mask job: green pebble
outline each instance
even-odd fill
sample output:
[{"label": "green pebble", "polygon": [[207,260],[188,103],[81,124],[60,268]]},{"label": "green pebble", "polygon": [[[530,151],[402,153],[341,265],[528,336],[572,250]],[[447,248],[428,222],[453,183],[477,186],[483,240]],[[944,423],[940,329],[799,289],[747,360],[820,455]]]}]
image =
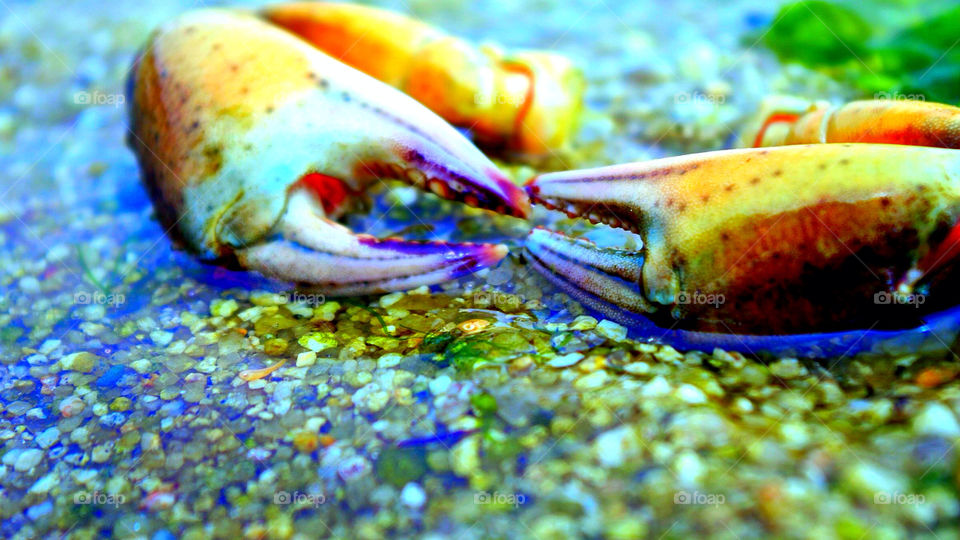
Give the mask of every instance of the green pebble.
[{"label": "green pebble", "polygon": [[92,371],[95,365],[96,361],[100,359],[98,356],[88,352],[79,352],[68,355],[61,360],[61,366],[66,370],[70,370],[84,373],[88,373]]},{"label": "green pebble", "polygon": [[129,411],[132,407],[132,402],[129,398],[123,397],[118,397],[112,401],[109,407],[111,411],[120,412],[124,412]]},{"label": "green pebble", "polygon": [[427,463],[425,451],[420,448],[385,448],[380,454],[376,461],[375,468],[377,475],[384,481],[398,488],[403,486],[410,482],[417,481],[427,472]]},{"label": "green pebble", "polygon": [[472,395],[470,401],[478,416],[488,416],[497,412],[497,401],[492,395],[486,392]]}]

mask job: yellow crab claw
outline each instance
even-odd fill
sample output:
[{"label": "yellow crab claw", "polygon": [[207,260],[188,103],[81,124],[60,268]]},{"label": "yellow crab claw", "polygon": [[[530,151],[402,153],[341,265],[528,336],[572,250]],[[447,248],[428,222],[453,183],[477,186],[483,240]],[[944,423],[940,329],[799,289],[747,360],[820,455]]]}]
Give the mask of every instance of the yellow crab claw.
[{"label": "yellow crab claw", "polygon": [[739,145],[745,147],[773,146],[791,144],[834,143],[880,143],[960,149],[960,108],[944,104],[913,100],[891,99],[860,100],[834,107],[826,101],[813,102],[789,96],[771,96],[762,103],[760,109],[741,134]]},{"label": "yellow crab claw", "polygon": [[390,11],[348,3],[294,2],[270,6],[262,12],[268,20],[300,36],[328,54],[407,93],[453,124],[471,129],[481,144],[532,154],[543,154],[561,147],[569,141],[577,129],[585,86],[583,75],[567,57],[542,51],[523,51],[505,54],[494,47],[478,47],[416,20]]},{"label": "yellow crab claw", "polygon": [[231,257],[264,274],[320,286],[329,294],[354,294],[384,291],[436,283],[496,262],[506,254],[503,246],[382,240],[355,234],[329,220],[345,212],[347,200],[377,178],[400,178],[448,198],[522,217],[529,212],[529,200],[490,161],[452,127],[410,97],[326,55],[299,38],[252,15],[228,10],[213,9],[191,12],[161,27],[152,37],[131,74],[131,142],[159,214],[193,250],[208,258]]},{"label": "yellow crab claw", "polygon": [[[960,272],[960,153],[946,149],[874,144],[819,144],[719,151],[586,170],[551,173],[535,177],[527,186],[533,201],[582,217],[639,233],[644,243],[641,251],[610,250],[544,230],[535,230],[526,243],[526,253],[536,268],[565,289],[632,313],[639,313],[667,327],[745,334],[785,334],[865,328],[916,322],[918,314],[958,304],[955,280]],[[922,306],[891,300],[917,294],[926,298]]]}]

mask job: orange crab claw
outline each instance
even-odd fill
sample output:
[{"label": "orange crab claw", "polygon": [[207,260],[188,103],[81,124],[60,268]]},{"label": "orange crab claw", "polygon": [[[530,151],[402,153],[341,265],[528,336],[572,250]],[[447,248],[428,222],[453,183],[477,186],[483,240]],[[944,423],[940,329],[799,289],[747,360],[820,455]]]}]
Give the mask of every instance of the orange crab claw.
[{"label": "orange crab claw", "polygon": [[292,2],[269,6],[261,12],[269,21],[296,34],[330,55],[407,93],[450,122],[471,129],[482,144],[532,154],[544,154],[563,146],[571,139],[578,126],[585,86],[583,75],[567,57],[543,51],[523,51],[505,54],[489,46],[477,47],[412,18],[386,10],[348,3],[312,2]]},{"label": "orange crab claw", "polygon": [[[543,230],[535,230],[524,246],[535,267],[567,290],[575,290],[623,310],[643,315],[665,327],[740,334],[787,334],[915,324],[919,313],[958,304],[957,289],[953,284],[960,273],[957,224],[960,219],[960,153],[945,149],[873,144],[820,144],[720,151],[594,169],[544,174],[534,178],[526,188],[534,201],[568,213],[639,233],[644,243],[641,251],[610,250]],[[922,297],[924,302],[910,303],[899,300]]]},{"label": "orange crab claw", "polygon": [[756,118],[741,135],[741,144],[758,147],[791,144],[836,143],[866,143],[895,144],[960,149],[960,108],[938,103],[910,100],[882,99],[855,101],[839,106],[833,106],[825,102],[811,103],[801,99],[774,95],[763,103]]},{"label": "orange crab claw", "polygon": [[268,275],[319,286],[330,294],[372,293],[436,283],[496,262],[506,254],[503,246],[435,242],[423,244],[356,235],[331,221],[346,210],[345,201],[381,177],[405,180],[446,198],[525,218],[530,202],[489,160],[451,126],[410,97],[326,55],[299,38],[252,15],[213,8],[191,12],[159,28],[136,63],[131,78],[131,143],[159,214],[193,250],[208,258],[235,257],[244,265]]}]

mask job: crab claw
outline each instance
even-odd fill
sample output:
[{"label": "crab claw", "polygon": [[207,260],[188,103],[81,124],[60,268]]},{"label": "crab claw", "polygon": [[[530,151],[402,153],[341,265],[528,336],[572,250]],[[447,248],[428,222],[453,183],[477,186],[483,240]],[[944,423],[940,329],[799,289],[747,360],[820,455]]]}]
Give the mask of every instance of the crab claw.
[{"label": "crab claw", "polygon": [[486,157],[452,127],[410,97],[327,56],[299,38],[252,15],[228,10],[213,9],[191,12],[158,29],[136,63],[131,78],[131,142],[159,214],[194,251],[207,258],[236,257],[242,264],[268,275],[318,285],[331,293],[358,294],[436,283],[492,263],[505,256],[504,246],[378,240],[353,233],[329,220],[346,212],[348,199],[383,178],[404,180],[446,198],[520,217],[529,213],[529,200]]},{"label": "crab claw", "polygon": [[[648,318],[659,325],[699,331],[763,335],[860,329],[872,326],[902,328],[917,324],[918,316],[957,304],[956,288],[950,284],[960,272],[960,155],[954,150],[897,145],[861,144],[819,144],[711,152],[587,170],[550,173],[536,177],[526,186],[533,201],[581,217],[639,233],[644,245],[639,251],[611,250],[538,229],[525,242],[529,261],[548,278],[594,307],[597,302]],[[920,298],[913,304],[900,300]]]},{"label": "crab claw", "polygon": [[378,293],[412,288],[454,279],[495,263],[506,255],[508,249],[502,245],[439,242],[411,242],[394,239],[378,239],[369,235],[357,234],[318,213],[310,193],[302,190],[291,194],[287,209],[276,231],[279,235],[276,239],[238,250],[237,257],[242,265],[278,279],[305,283],[321,289],[328,295],[352,295]]}]

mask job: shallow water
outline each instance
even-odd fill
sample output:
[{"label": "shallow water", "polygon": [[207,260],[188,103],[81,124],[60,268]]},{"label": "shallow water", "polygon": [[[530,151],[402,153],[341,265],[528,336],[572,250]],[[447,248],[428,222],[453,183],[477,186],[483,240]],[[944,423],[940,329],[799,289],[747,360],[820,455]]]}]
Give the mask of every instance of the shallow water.
[{"label": "shallow water", "polygon": [[[0,383],[0,535],[7,537],[379,537],[386,534],[473,537],[764,537],[957,536],[960,385],[954,358],[911,355],[812,361],[783,358],[762,362],[724,351],[691,352],[630,340],[622,326],[593,317],[525,265],[517,249],[499,266],[432,290],[370,298],[324,299],[254,275],[202,264],[174,247],[154,218],[125,138],[122,85],[133,54],[155,25],[192,6],[166,2],[108,7],[95,3],[10,3],[0,6]],[[778,6],[755,0],[708,8],[699,2],[596,2],[419,2],[387,4],[472,39],[562,51],[583,66],[589,82],[588,112],[574,148],[536,164],[503,164],[518,182],[540,169],[576,168],[725,147],[763,95],[785,91],[812,98],[850,99],[855,92],[820,74],[785,65],[742,36],[769,23]],[[369,213],[350,218],[351,227],[379,235],[520,242],[530,226],[399,188],[378,191]],[[630,240],[617,233],[564,220],[558,224],[608,245]],[[264,379],[246,382],[238,374],[283,360],[287,363]],[[457,326],[477,318],[491,323],[476,334]],[[558,217],[541,211],[536,222],[557,224]]]}]

